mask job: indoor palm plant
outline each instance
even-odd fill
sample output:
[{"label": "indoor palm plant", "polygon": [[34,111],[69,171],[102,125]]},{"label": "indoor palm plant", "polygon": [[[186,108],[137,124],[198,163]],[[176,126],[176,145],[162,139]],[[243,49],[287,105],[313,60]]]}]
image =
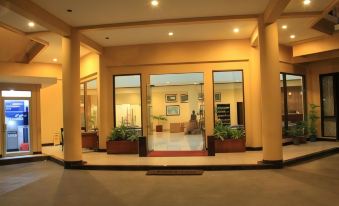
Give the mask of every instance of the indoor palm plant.
[{"label": "indoor palm plant", "polygon": [[242,128],[232,128],[228,125],[224,125],[221,121],[218,121],[215,126],[214,130],[215,146],[215,152],[223,153],[228,152],[242,152],[246,151],[245,140],[244,129]]},{"label": "indoor palm plant", "polygon": [[319,117],[317,113],[317,108],[321,106],[319,106],[314,104],[310,104],[310,108],[308,116],[309,122],[309,133],[310,141],[315,142],[317,138],[317,133],[316,122],[319,118]]},{"label": "indoor palm plant", "polygon": [[106,144],[107,148],[107,153],[110,154],[137,154],[138,152],[138,144],[137,139],[138,141],[139,136],[138,132],[134,129],[122,124],[123,125],[113,128],[110,135],[108,136]]},{"label": "indoor palm plant", "polygon": [[163,130],[163,125],[160,124],[161,121],[167,121],[167,120],[166,116],[162,115],[153,115],[152,118],[156,120],[157,120],[158,124],[156,126],[156,132],[162,132]]}]

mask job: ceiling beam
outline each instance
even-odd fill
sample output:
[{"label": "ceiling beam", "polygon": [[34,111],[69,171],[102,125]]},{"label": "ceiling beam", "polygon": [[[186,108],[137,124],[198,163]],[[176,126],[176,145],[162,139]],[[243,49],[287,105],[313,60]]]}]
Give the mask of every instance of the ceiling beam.
[{"label": "ceiling beam", "polygon": [[50,31],[57,33],[63,36],[68,36],[70,35],[71,27],[61,20],[48,12],[42,8],[31,1],[29,0],[0,0],[0,5],[1,5],[7,8],[40,25],[44,27]]},{"label": "ceiling beam", "polygon": [[156,26],[160,25],[177,24],[183,24],[204,23],[210,23],[223,21],[230,20],[253,20],[257,18],[259,16],[256,14],[251,14],[247,15],[240,15],[220,16],[198,17],[187,18],[171,19],[151,20],[143,21],[131,22],[115,23],[107,24],[95,25],[81,26],[76,28],[80,30],[82,31],[93,30],[115,29],[113,28],[134,28],[139,27]]},{"label": "ceiling beam", "polygon": [[252,34],[250,39],[250,43],[252,47],[257,47],[258,45],[259,34],[258,27],[256,27],[256,28]]},{"label": "ceiling beam", "polygon": [[266,24],[270,24],[274,22],[279,19],[279,18],[291,0],[270,0],[267,7],[266,8],[264,12],[264,23]]},{"label": "ceiling beam", "polygon": [[334,59],[338,59],[339,57],[339,50],[331,50],[333,51],[329,51],[315,54],[305,56],[293,57],[292,60],[293,64],[298,64],[311,62],[327,60]]},{"label": "ceiling beam", "polygon": [[90,39],[84,35],[82,33],[80,36],[81,46],[82,46],[88,49],[93,52],[97,53],[98,54],[102,54],[103,52],[103,47],[91,39]]},{"label": "ceiling beam", "polygon": [[26,58],[24,62],[25,63],[31,63],[34,58],[44,49],[49,45],[42,44],[39,42],[37,42],[33,41],[32,44],[33,44],[29,50],[28,50],[26,54]]},{"label": "ceiling beam", "polygon": [[280,19],[297,18],[303,18],[316,17],[320,17],[318,16],[322,15],[322,11],[314,11],[310,12],[298,12],[282,13],[279,18]]}]

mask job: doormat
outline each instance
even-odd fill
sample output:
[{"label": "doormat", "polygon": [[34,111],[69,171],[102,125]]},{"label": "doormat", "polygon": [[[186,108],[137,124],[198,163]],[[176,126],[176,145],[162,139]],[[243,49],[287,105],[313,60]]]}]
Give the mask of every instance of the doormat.
[{"label": "doormat", "polygon": [[202,170],[151,170],[147,171],[146,175],[202,175],[204,171]]},{"label": "doormat", "polygon": [[208,156],[208,152],[206,151],[152,151],[148,153],[148,157],[175,157],[192,156]]}]

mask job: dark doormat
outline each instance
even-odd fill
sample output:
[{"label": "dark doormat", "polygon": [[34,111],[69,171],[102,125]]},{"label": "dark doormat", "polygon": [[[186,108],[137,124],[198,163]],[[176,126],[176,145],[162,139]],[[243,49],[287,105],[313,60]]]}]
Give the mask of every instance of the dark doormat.
[{"label": "dark doormat", "polygon": [[151,170],[147,171],[146,175],[202,175],[204,171],[202,170]]}]

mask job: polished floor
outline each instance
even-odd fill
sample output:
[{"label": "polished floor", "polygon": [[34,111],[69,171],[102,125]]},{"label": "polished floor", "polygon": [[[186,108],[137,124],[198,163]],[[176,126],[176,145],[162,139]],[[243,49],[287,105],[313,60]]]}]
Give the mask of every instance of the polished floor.
[{"label": "polished floor", "polygon": [[[143,157],[141,158],[137,155],[108,155],[103,152],[99,152],[83,151],[83,160],[87,162],[90,165],[223,165],[246,164],[255,164],[263,159],[262,151],[250,151],[242,153],[219,153],[214,157],[205,156],[193,157]],[[332,148],[339,147],[339,142],[317,141],[319,142],[309,142],[306,144],[296,145],[283,146],[283,159],[286,160],[320,151]],[[51,146],[49,147],[43,147],[41,151],[45,154],[50,155],[63,160],[64,156],[60,146]]]},{"label": "polished floor", "polygon": [[192,206],[206,205],[210,206],[219,205],[287,206],[311,206],[315,205],[330,206],[338,205],[339,199],[339,154],[293,167],[286,167],[280,170],[223,171],[215,172],[205,172],[200,176],[146,176],[144,172],[65,170],[60,166],[48,161],[5,166],[0,166],[0,206],[34,206],[38,205],[45,206],[58,206],[79,205],[83,206],[98,205],[131,206],[137,205],[158,206],[171,206],[175,205]]},{"label": "polished floor", "polygon": [[153,135],[149,135],[148,147],[150,150],[161,151],[200,151],[205,147],[203,137],[201,134],[193,135],[185,135],[184,132],[179,133],[161,132],[154,132]]}]

